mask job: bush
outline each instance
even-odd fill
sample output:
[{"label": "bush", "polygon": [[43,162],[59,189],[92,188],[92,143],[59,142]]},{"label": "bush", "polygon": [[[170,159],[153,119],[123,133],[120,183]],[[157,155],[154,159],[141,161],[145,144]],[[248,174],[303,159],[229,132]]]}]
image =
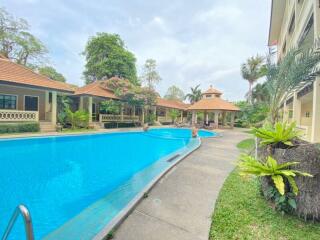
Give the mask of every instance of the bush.
[{"label": "bush", "polygon": [[38,132],[40,131],[40,127],[38,122],[29,122],[27,123],[8,123],[0,124],[0,134],[11,133],[16,133],[33,132]]},{"label": "bush", "polygon": [[87,128],[89,123],[89,117],[90,117],[88,112],[81,110],[79,110],[75,112],[73,112],[69,109],[68,108],[66,112],[67,114],[67,120],[71,125],[72,129],[79,128]]},{"label": "bush", "polygon": [[240,108],[240,112],[237,114],[237,118],[235,122],[235,126],[238,127],[260,127],[264,121],[267,117],[269,109],[267,104],[263,103],[257,103],[251,104],[245,101],[241,101],[236,103],[236,105]]},{"label": "bush", "polygon": [[113,122],[107,122],[109,123],[105,123],[104,126],[106,129],[117,128],[123,128],[136,127],[136,123],[123,123],[125,122],[121,123]]}]

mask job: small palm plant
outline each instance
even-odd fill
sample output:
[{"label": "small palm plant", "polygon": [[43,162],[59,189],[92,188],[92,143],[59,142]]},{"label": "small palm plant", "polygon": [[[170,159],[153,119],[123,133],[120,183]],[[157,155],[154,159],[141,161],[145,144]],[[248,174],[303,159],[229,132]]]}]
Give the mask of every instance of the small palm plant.
[{"label": "small palm plant", "polygon": [[257,137],[261,139],[260,145],[264,146],[267,145],[275,145],[281,143],[288,146],[293,146],[292,140],[299,138],[301,136],[301,132],[297,130],[296,129],[296,124],[297,123],[293,122],[290,124],[278,122],[273,126],[267,125],[261,128],[254,128],[252,129],[252,133]]},{"label": "small palm plant", "polygon": [[259,177],[271,177],[275,187],[280,194],[283,195],[285,194],[285,179],[289,184],[293,192],[296,196],[298,193],[298,188],[294,178],[299,175],[302,176],[313,177],[312,175],[307,173],[296,170],[288,169],[292,166],[299,164],[299,162],[289,162],[281,164],[278,164],[276,160],[269,155],[264,163],[247,154],[242,154],[239,161],[238,166],[240,170],[240,175],[255,175]]}]

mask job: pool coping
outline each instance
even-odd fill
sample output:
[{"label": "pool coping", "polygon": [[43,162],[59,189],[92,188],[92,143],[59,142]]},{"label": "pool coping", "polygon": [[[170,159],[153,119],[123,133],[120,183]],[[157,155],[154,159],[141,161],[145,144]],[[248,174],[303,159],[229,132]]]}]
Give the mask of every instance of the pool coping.
[{"label": "pool coping", "polygon": [[97,233],[93,239],[94,240],[101,240],[105,239],[108,234],[119,227],[124,221],[132,212],[139,203],[145,198],[145,194],[149,192],[160,180],[178,164],[188,156],[198,149],[200,148],[202,142],[200,137],[197,137],[198,143],[193,148],[186,152],[186,154],[179,156],[177,160],[171,165],[162,172],[155,177],[154,177],[152,181],[143,188],[127,205],[127,206],[120,211],[101,231]]}]

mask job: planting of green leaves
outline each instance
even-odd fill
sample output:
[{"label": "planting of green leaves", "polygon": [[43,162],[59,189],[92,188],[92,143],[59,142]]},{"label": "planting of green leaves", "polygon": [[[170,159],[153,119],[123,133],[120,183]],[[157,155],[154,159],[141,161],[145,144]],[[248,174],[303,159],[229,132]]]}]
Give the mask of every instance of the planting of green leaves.
[{"label": "planting of green leaves", "polygon": [[272,180],[275,187],[281,195],[285,195],[286,187],[285,181],[287,182],[291,189],[296,196],[298,193],[298,187],[295,181],[294,177],[299,175],[301,176],[312,177],[312,175],[296,170],[289,168],[300,163],[296,162],[289,162],[281,164],[278,164],[276,160],[270,156],[268,156],[265,162],[260,161],[249,155],[242,154],[238,163],[240,170],[240,175],[255,175],[259,177],[270,177]]},{"label": "planting of green leaves", "polygon": [[301,132],[297,130],[296,131],[296,126],[295,122],[294,122],[290,124],[278,122],[273,126],[271,126],[267,125],[261,128],[253,128],[252,133],[257,137],[261,139],[260,145],[268,145],[281,143],[288,146],[292,146],[293,145],[292,140],[299,138],[300,135],[301,137]]}]

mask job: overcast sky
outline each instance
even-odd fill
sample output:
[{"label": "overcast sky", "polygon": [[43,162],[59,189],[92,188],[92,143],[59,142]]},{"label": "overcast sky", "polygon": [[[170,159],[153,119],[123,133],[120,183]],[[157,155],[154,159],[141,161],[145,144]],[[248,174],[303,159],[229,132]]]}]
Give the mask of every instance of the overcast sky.
[{"label": "overcast sky", "polygon": [[224,92],[224,98],[232,101],[242,99],[248,88],[247,82],[242,79],[240,73],[240,64],[250,56],[258,53],[267,54],[267,41],[270,13],[270,0],[162,0],[158,1],[144,0],[1,0],[0,6],[15,16],[26,19],[31,26],[31,32],[39,38],[48,48],[52,65],[60,72],[66,76],[68,82],[79,85],[85,84],[82,75],[84,68],[84,58],[81,54],[89,37],[98,32],[118,33],[123,39],[128,49],[134,53],[137,59],[137,69],[140,73],[142,66],[147,57],[157,60],[159,72],[163,81],[157,86],[157,90],[163,95],[173,83],[188,93],[190,87],[201,83],[201,89],[205,90],[211,85]]}]

